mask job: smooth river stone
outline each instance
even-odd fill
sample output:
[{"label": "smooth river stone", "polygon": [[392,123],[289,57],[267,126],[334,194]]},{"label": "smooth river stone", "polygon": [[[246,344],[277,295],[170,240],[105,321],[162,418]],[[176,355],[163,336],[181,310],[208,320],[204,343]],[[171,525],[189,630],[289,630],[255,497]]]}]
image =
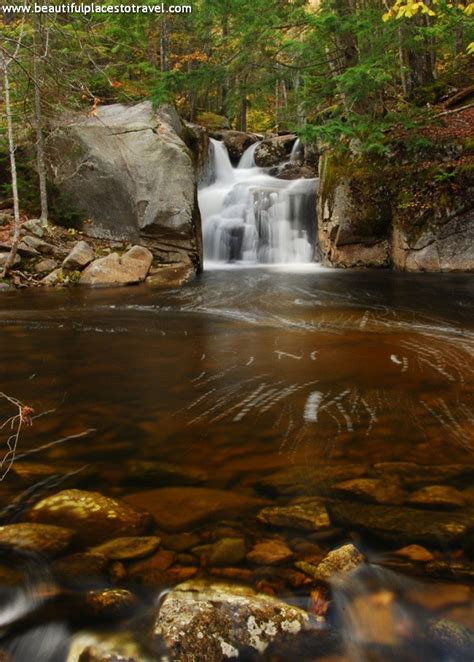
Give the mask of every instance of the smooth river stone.
[{"label": "smooth river stone", "polygon": [[474,513],[472,509],[455,512],[424,510],[400,506],[389,506],[335,501],[327,504],[332,520],[350,530],[366,532],[381,539],[402,544],[411,544],[415,543],[423,545],[443,546],[462,542],[470,536],[474,530]]},{"label": "smooth river stone", "polygon": [[68,528],[57,526],[43,524],[23,523],[17,523],[0,527],[0,545],[7,545],[19,549],[33,552],[50,556],[56,556],[66,550],[74,535],[74,531]]},{"label": "smooth river stone", "polygon": [[262,523],[276,526],[307,530],[308,531],[321,531],[329,528],[331,524],[328,512],[326,508],[322,502],[318,500],[312,500],[296,504],[279,507],[269,507],[265,508],[258,513],[257,519]]},{"label": "smooth river stone", "polygon": [[251,551],[247,555],[247,560],[253,564],[264,565],[276,565],[287,562],[294,556],[293,553],[283,541],[277,540],[267,540],[255,544]]},{"label": "smooth river stone", "polygon": [[134,560],[143,558],[154,553],[161,543],[161,538],[154,536],[146,537],[123,537],[114,539],[92,549],[91,551],[97,553],[102,554],[111,560]]},{"label": "smooth river stone", "polygon": [[159,528],[171,533],[188,530],[193,528],[206,521],[213,519],[240,515],[245,512],[255,510],[265,504],[262,500],[232,492],[215,489],[194,487],[171,487],[140,492],[124,497],[124,501],[132,506],[145,509],[152,514]]},{"label": "smooth river stone", "polygon": [[139,535],[146,533],[152,523],[152,519],[149,513],[137,509],[128,504],[105,496],[97,492],[91,492],[72,489],[63,491],[45,498],[36,504],[27,514],[27,518],[31,521],[64,526],[75,530],[77,540],[81,543],[88,546],[100,543],[126,534]]}]

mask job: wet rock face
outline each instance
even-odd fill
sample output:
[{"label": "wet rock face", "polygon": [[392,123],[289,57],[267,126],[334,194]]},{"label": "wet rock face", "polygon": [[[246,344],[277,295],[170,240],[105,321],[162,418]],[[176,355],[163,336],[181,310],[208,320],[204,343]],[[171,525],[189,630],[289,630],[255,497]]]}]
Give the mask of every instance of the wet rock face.
[{"label": "wet rock face", "polygon": [[371,181],[365,182],[358,176],[351,174],[347,165],[347,172],[328,155],[323,155],[320,164],[320,183],[318,201],[318,232],[320,245],[325,263],[341,267],[384,267],[390,265],[390,245],[389,240],[391,213],[387,192],[381,185],[377,186]]},{"label": "wet rock face", "polygon": [[96,117],[75,116],[66,118],[48,137],[46,147],[50,179],[63,205],[76,209],[83,219],[83,228],[89,235],[106,239],[145,243],[167,263],[167,253],[177,251],[190,258],[197,267],[202,263],[200,217],[196,199],[196,166],[191,152],[185,142],[187,134],[174,108],[164,105],[154,112],[149,101],[132,106],[119,104],[99,106]]},{"label": "wet rock face", "polygon": [[100,543],[111,538],[127,534],[139,535],[145,533],[151,524],[151,516],[142,510],[138,510],[127,504],[107,497],[97,492],[90,492],[72,489],[63,491],[51,496],[47,497],[36,504],[27,514],[29,521],[66,526],[77,531],[77,540],[84,544],[88,545]]},{"label": "wet rock face", "polygon": [[290,156],[292,147],[296,140],[296,135],[292,134],[285,135],[267,139],[262,141],[255,151],[255,162],[258,167],[269,167],[277,165]]},{"label": "wet rock face", "polygon": [[242,649],[250,650],[254,653],[263,653],[273,639],[282,634],[296,635],[304,629],[310,618],[306,612],[269,596],[257,593],[251,589],[223,583],[209,583],[196,581],[180,585],[168,594],[160,608],[153,632],[156,641],[163,641],[172,658],[181,662],[195,662],[202,659],[208,662],[219,662],[224,659],[238,657]]},{"label": "wet rock face", "polygon": [[[320,182],[318,206],[318,225],[319,239],[325,261],[329,264],[340,267],[379,267],[388,266],[407,271],[470,271],[474,269],[474,186],[472,171],[464,167],[463,159],[470,159],[461,141],[454,145],[442,144],[435,145],[429,157],[415,157],[413,162],[400,159],[395,152],[390,158],[375,163],[367,157],[336,156],[324,153],[320,162]],[[448,181],[435,178],[453,158],[460,159]]]}]

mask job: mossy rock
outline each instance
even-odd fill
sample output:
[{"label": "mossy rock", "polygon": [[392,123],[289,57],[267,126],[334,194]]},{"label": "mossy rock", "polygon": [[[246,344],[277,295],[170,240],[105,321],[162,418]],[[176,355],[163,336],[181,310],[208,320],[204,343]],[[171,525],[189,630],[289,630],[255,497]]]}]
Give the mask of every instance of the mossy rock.
[{"label": "mossy rock", "polygon": [[205,127],[210,130],[229,129],[230,125],[228,119],[224,116],[215,113],[209,112],[202,112],[197,115],[197,123]]}]

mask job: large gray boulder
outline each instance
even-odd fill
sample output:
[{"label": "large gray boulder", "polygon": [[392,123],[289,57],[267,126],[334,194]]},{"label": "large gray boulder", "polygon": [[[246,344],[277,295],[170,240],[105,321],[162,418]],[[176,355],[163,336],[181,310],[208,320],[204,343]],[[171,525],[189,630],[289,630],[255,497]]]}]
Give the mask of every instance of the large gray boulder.
[{"label": "large gray boulder", "polygon": [[179,256],[188,255],[198,269],[202,262],[200,218],[196,195],[196,167],[192,152],[184,141],[190,136],[173,107],[165,105],[154,111],[149,101],[131,106],[117,104],[99,107],[96,116],[73,115],[63,120],[47,139],[47,154],[50,178],[63,207],[80,215],[84,231],[91,236],[113,240],[126,240],[148,246],[159,260],[166,262],[179,262]]}]

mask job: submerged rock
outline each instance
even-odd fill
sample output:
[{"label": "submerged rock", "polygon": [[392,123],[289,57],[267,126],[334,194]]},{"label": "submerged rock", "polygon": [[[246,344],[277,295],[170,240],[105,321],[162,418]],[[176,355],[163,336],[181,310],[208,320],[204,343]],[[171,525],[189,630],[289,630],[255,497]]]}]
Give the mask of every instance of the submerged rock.
[{"label": "submerged rock", "polygon": [[82,240],[77,242],[62,263],[62,267],[67,270],[74,271],[80,271],[83,269],[94,260],[94,252],[91,246],[86,242]]},{"label": "submerged rock", "polygon": [[106,578],[106,569],[108,561],[107,557],[102,554],[91,552],[70,554],[56,561],[53,566],[56,575],[60,582],[65,585],[76,588],[83,588],[94,587],[105,584]]},{"label": "submerged rock", "polygon": [[309,617],[305,611],[289,605],[275,598],[256,592],[249,588],[224,583],[200,582],[196,581],[179,585],[168,594],[159,611],[153,633],[156,640],[163,640],[172,658],[181,662],[219,662],[227,658],[238,657],[242,649],[249,649],[256,653],[263,653],[273,639],[283,633],[296,635],[308,625]]},{"label": "submerged rock", "polygon": [[334,491],[342,495],[353,495],[359,498],[380,503],[393,504],[398,504],[404,502],[405,494],[396,481],[391,482],[386,480],[370,478],[360,478],[338,483],[334,486]]},{"label": "submerged rock", "polygon": [[416,507],[436,508],[449,509],[462,508],[466,502],[463,494],[453,487],[440,485],[432,485],[420,489],[411,495],[407,500],[408,503]]},{"label": "submerged rock", "polygon": [[66,550],[70,543],[74,535],[74,531],[69,528],[45,524],[27,523],[16,523],[0,527],[0,544],[49,556],[56,556]]},{"label": "submerged rock", "polygon": [[247,555],[247,560],[253,564],[264,565],[277,565],[291,560],[294,555],[292,551],[283,541],[277,540],[267,540],[255,544],[251,551]]},{"label": "submerged rock", "polygon": [[328,505],[332,520],[352,530],[357,530],[369,533],[384,540],[393,541],[406,544],[417,543],[424,545],[446,545],[462,542],[474,528],[474,512],[465,510],[461,513],[432,511],[396,506],[389,506],[343,502],[333,502]]},{"label": "submerged rock", "polygon": [[40,501],[26,514],[30,521],[67,526],[77,531],[77,540],[86,545],[96,544],[124,534],[132,534],[139,535],[145,533],[151,524],[151,518],[148,513],[137,509],[127,504],[105,496],[97,492],[92,492],[72,489],[65,490]]},{"label": "submerged rock", "polygon": [[165,487],[174,485],[187,486],[199,485],[207,480],[207,474],[203,471],[189,467],[169,463],[150,460],[137,460],[133,459],[126,462],[124,466],[124,480],[137,484],[137,481],[144,485],[151,484],[155,486]]},{"label": "submerged rock", "polygon": [[308,495],[324,493],[330,490],[333,485],[340,482],[360,477],[367,473],[369,467],[365,464],[329,464],[318,467],[304,466],[297,466],[282,470],[260,479],[256,485],[259,491],[273,495]]},{"label": "submerged rock", "polygon": [[328,512],[326,508],[322,502],[318,500],[309,500],[304,502],[280,507],[267,507],[259,512],[257,518],[261,523],[277,526],[308,530],[309,531],[320,531],[329,528],[331,524]]},{"label": "submerged rock", "polygon": [[180,287],[195,277],[195,270],[191,262],[187,263],[180,263],[158,266],[150,270],[150,272],[145,283],[151,287],[161,288],[170,287],[168,288]]},{"label": "submerged rock", "polygon": [[472,655],[474,648],[474,629],[466,627],[458,623],[446,619],[442,619],[431,623],[428,630],[428,638],[436,648],[441,648],[446,658],[442,659],[452,659],[465,661],[472,660]]},{"label": "submerged rock", "polygon": [[246,550],[245,540],[241,538],[223,538],[212,545],[209,553],[208,560],[210,566],[219,567],[230,566],[238,564],[245,558]]},{"label": "submerged rock", "polygon": [[144,281],[151,267],[153,256],[149,250],[141,246],[134,246],[120,257],[117,253],[112,253],[91,263],[84,271],[80,278],[79,283],[84,285],[99,286],[120,286],[134,284]]},{"label": "submerged rock", "polygon": [[151,662],[148,656],[144,656],[137,643],[128,632],[93,632],[81,631],[72,635],[67,662]]},{"label": "submerged rock", "polygon": [[419,545],[413,544],[404,547],[394,552],[395,556],[412,561],[422,563],[426,563],[434,560],[434,555],[430,551],[423,547]]},{"label": "submerged rock", "polygon": [[134,595],[130,591],[123,589],[100,589],[86,592],[78,601],[78,609],[87,618],[109,621],[122,619],[132,614],[137,605],[137,601]]},{"label": "submerged rock", "polygon": [[185,531],[211,519],[222,517],[237,515],[256,509],[262,505],[262,501],[255,498],[227,491],[207,488],[193,487],[170,487],[154,490],[139,492],[125,497],[125,501],[133,506],[144,508],[151,512],[158,526],[168,532],[174,532]]},{"label": "submerged rock", "polygon": [[412,488],[432,485],[463,477],[470,478],[474,477],[474,466],[465,464],[424,465],[412,462],[381,462],[374,465],[370,472],[384,479],[382,480],[393,479],[394,475],[400,480],[403,487]]},{"label": "submerged rock", "polygon": [[96,553],[102,554],[111,560],[132,560],[141,559],[154,553],[161,543],[161,538],[154,536],[147,537],[125,537],[113,539],[99,546],[95,547],[92,551]]},{"label": "submerged rock", "polygon": [[340,547],[329,552],[326,556],[316,567],[316,573],[312,576],[316,579],[330,583],[341,580],[341,575],[349,572],[365,562],[365,558],[353,544],[348,544]]}]

